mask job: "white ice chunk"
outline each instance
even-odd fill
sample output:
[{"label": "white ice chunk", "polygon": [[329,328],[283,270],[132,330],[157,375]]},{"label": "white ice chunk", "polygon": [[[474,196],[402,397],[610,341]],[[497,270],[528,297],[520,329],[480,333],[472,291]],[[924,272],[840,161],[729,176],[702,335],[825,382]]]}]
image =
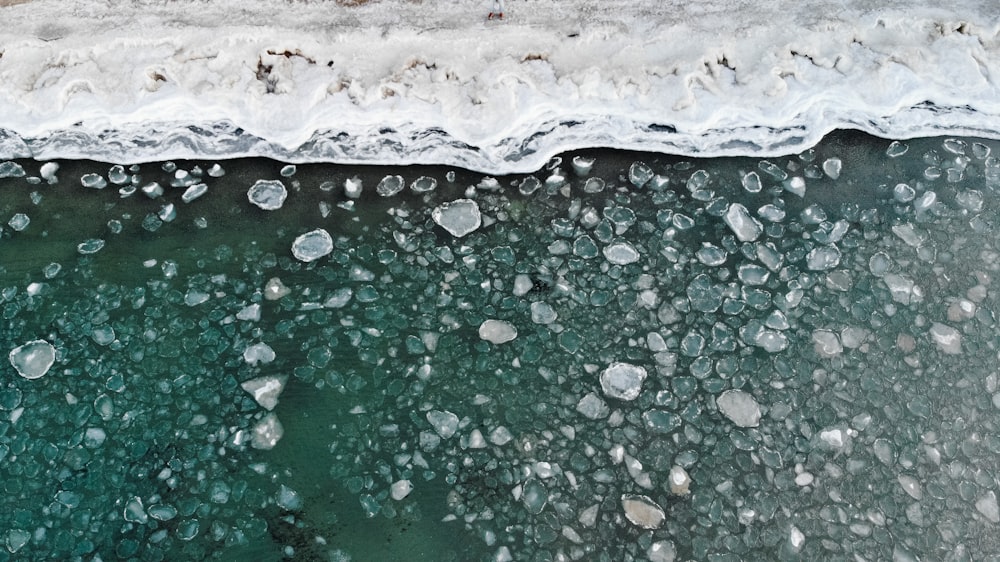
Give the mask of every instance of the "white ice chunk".
[{"label": "white ice chunk", "polygon": [[189,203],[200,197],[206,193],[208,189],[207,183],[198,183],[188,187],[181,196],[183,203]]},{"label": "white ice chunk", "polygon": [[254,426],[251,438],[251,446],[256,449],[267,450],[272,449],[283,436],[284,430],[282,425],[275,414],[273,412],[266,415]]},{"label": "white ice chunk", "polygon": [[722,413],[736,425],[740,427],[758,427],[761,416],[759,405],[753,396],[741,390],[729,390],[724,392],[716,399],[716,403]]},{"label": "white ice chunk", "polygon": [[56,173],[59,169],[60,165],[56,162],[45,162],[40,169],[40,175],[50,185],[58,182],[58,178],[56,177]]},{"label": "white ice chunk", "polygon": [[321,228],[319,228],[296,237],[292,245],[292,252],[294,257],[303,262],[310,262],[327,255],[333,250],[333,241],[329,233]]},{"label": "white ice chunk", "polygon": [[515,327],[506,321],[491,319],[487,319],[479,326],[479,334],[480,338],[495,344],[502,344],[516,339],[517,335],[517,331]]},{"label": "white ice chunk", "polygon": [[283,509],[289,511],[296,511],[301,509],[303,504],[301,497],[295,490],[283,484],[279,488],[276,497],[276,504]]},{"label": "white ice chunk", "polygon": [[922,490],[919,481],[914,477],[904,474],[900,474],[898,477],[898,481],[903,490],[914,499],[918,501],[922,499]]},{"label": "white ice chunk", "polygon": [[17,371],[19,375],[27,379],[37,379],[45,375],[54,363],[55,357],[55,347],[45,340],[33,340],[15,348],[9,353],[9,359],[11,364]]},{"label": "white ice chunk", "polygon": [[482,224],[481,214],[477,203],[470,199],[457,199],[457,200],[440,205],[431,212],[433,221],[455,237],[462,237],[478,229]]},{"label": "white ice chunk", "polygon": [[676,550],[672,542],[665,540],[661,540],[651,544],[646,551],[646,555],[649,561],[650,562],[674,562],[676,558]]},{"label": "white ice chunk", "polygon": [[404,188],[405,183],[401,175],[391,175],[383,178],[376,187],[376,191],[380,196],[389,197],[399,193]]},{"label": "white ice chunk", "polygon": [[1000,523],[1000,509],[995,492],[991,490],[977,500],[975,506],[978,511],[992,523]]},{"label": "white ice chunk", "polygon": [[284,285],[280,278],[274,277],[269,279],[265,285],[263,293],[264,298],[269,301],[278,300],[289,294],[291,291],[288,287]]},{"label": "white ice chunk", "polygon": [[259,321],[261,317],[261,309],[259,303],[254,303],[245,307],[237,313],[236,318],[243,321]]},{"label": "white ice chunk", "polygon": [[586,417],[593,420],[604,418],[610,414],[610,410],[606,402],[594,393],[592,392],[584,396],[578,403],[576,407],[577,412]]},{"label": "white ice chunk", "polygon": [[835,268],[839,265],[841,257],[841,253],[836,246],[819,246],[810,251],[807,256],[807,269],[815,271],[823,271]]},{"label": "white ice chunk", "polygon": [[243,353],[243,357],[246,362],[253,366],[259,364],[265,364],[269,363],[275,359],[275,353],[270,346],[263,342],[258,343],[248,346]]},{"label": "white ice chunk", "polygon": [[459,422],[459,418],[454,414],[448,411],[431,410],[426,414],[426,418],[440,437],[446,439],[454,435],[458,428]]},{"label": "white ice chunk", "polygon": [[281,208],[287,196],[287,190],[283,183],[279,180],[258,180],[249,189],[247,193],[248,200],[253,204],[264,210],[275,210]]},{"label": "white ice chunk", "polygon": [[288,375],[268,375],[249,380],[241,384],[241,387],[252,396],[259,405],[270,411],[277,405],[279,396],[284,389],[288,379]]},{"label": "white ice chunk", "polygon": [[654,502],[651,498],[643,495],[622,495],[621,500],[626,518],[635,525],[647,529],[655,529],[660,527],[665,519],[665,514],[661,507]]},{"label": "white ice chunk", "polygon": [[836,356],[842,353],[843,348],[837,334],[828,330],[818,329],[813,331],[812,338],[814,345],[814,349],[819,356],[828,358]]},{"label": "white ice chunk", "polygon": [[530,308],[532,321],[538,324],[549,324],[555,321],[558,316],[554,309],[548,303],[541,301],[536,301],[531,304]]},{"label": "white ice chunk", "polygon": [[833,157],[824,161],[822,167],[824,172],[830,179],[837,180],[841,174],[842,166],[842,162],[839,158]]},{"label": "white ice chunk", "polygon": [[603,253],[606,259],[613,264],[620,265],[625,265],[633,263],[639,260],[640,255],[633,245],[624,241],[619,241],[608,246],[603,249]]},{"label": "white ice chunk", "polygon": [[883,277],[883,281],[889,290],[894,301],[903,304],[917,303],[923,301],[923,291],[913,280],[903,275],[895,273],[886,273]]},{"label": "white ice chunk", "polygon": [[679,495],[685,495],[689,493],[689,488],[692,481],[686,470],[682,466],[675,465],[670,470],[668,477],[669,484],[671,493]]},{"label": "white ice chunk", "polygon": [[633,400],[639,396],[642,384],[647,375],[646,370],[642,367],[622,362],[615,362],[605,369],[600,376],[601,385],[605,395],[617,399],[627,401]]},{"label": "white ice chunk", "polygon": [[732,203],[729,207],[724,216],[724,220],[740,241],[747,242],[754,241],[762,234],[763,230],[761,223],[752,217],[746,208],[742,204],[736,203]]},{"label": "white ice chunk", "polygon": [[954,328],[938,322],[934,322],[930,329],[930,333],[934,341],[942,352],[946,354],[961,354],[961,333]]},{"label": "white ice chunk", "polygon": [[393,483],[390,488],[390,495],[394,500],[399,501],[408,496],[413,489],[413,486],[410,480],[404,480],[399,480]]}]

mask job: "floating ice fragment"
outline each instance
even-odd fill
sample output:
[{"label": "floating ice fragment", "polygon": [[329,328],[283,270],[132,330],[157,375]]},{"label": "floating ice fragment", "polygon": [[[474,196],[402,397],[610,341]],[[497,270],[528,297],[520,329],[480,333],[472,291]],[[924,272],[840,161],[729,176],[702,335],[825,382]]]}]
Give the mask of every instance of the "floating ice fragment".
[{"label": "floating ice fragment", "polygon": [[479,326],[479,334],[480,338],[495,344],[502,344],[516,339],[517,335],[517,331],[515,327],[506,321],[491,319],[487,319]]},{"label": "floating ice fragment", "polygon": [[758,174],[754,171],[750,171],[742,176],[741,181],[742,186],[747,192],[754,193],[759,193],[762,189],[762,183]]},{"label": "floating ice fragment", "polygon": [[207,184],[203,183],[198,183],[193,185],[192,185],[185,190],[181,198],[184,203],[189,203],[202,196],[207,192],[208,188]]},{"label": "floating ice fragment", "polygon": [[628,520],[635,525],[647,529],[655,529],[660,527],[665,519],[665,514],[661,507],[654,502],[651,498],[643,495],[622,495],[621,500],[625,515]]},{"label": "floating ice fragment", "polygon": [[898,481],[903,490],[914,499],[918,501],[922,499],[922,490],[919,481],[914,477],[904,474],[900,474],[898,477]]},{"label": "floating ice fragment", "polygon": [[544,484],[536,478],[530,478],[524,484],[521,491],[521,500],[529,513],[536,515],[542,512],[547,503],[548,497],[548,492]]},{"label": "floating ice fragment", "polygon": [[839,265],[841,257],[841,253],[837,247],[832,246],[820,246],[813,249],[808,253],[806,260],[808,269],[814,271],[824,271],[832,269]]},{"label": "floating ice fragment", "polygon": [[351,199],[356,199],[360,197],[363,190],[363,185],[362,181],[359,177],[355,176],[344,181],[344,190],[345,196]]},{"label": "floating ice fragment", "polygon": [[13,230],[18,232],[22,231],[27,228],[30,222],[30,218],[26,215],[22,213],[17,213],[9,220],[8,224]]},{"label": "floating ice fragment", "polygon": [[276,414],[272,412],[266,415],[254,426],[251,438],[251,446],[256,449],[267,450],[272,449],[283,436],[284,430]]},{"label": "floating ice fragment", "polygon": [[410,480],[398,480],[391,485],[390,490],[390,495],[394,500],[399,501],[408,496],[413,489],[413,486]]},{"label": "floating ice fragment", "polygon": [[225,170],[217,162],[211,166],[207,172],[210,177],[215,178],[221,177],[225,175]]},{"label": "floating ice fragment", "polygon": [[94,189],[103,189],[107,186],[107,182],[100,174],[89,173],[83,175],[80,180],[83,187]]},{"label": "floating ice fragment", "polygon": [[611,263],[617,265],[626,265],[637,262],[641,256],[633,245],[626,241],[620,241],[611,244],[603,249],[603,253],[606,259]]},{"label": "floating ice fragment", "polygon": [[605,181],[598,177],[591,177],[584,183],[583,190],[586,193],[598,193],[603,191],[606,185]]},{"label": "floating ice fragment", "polygon": [[843,348],[837,334],[828,330],[816,329],[811,336],[814,343],[814,349],[819,356],[827,358],[836,356],[842,353]]},{"label": "floating ice fragment", "polygon": [[26,175],[22,166],[16,162],[10,161],[6,161],[4,162],[0,162],[0,178],[18,178],[23,177]]},{"label": "floating ice fragment", "polygon": [[289,177],[293,176],[297,171],[297,166],[290,164],[282,167],[279,173],[283,177]]},{"label": "floating ice fragment", "polygon": [[294,257],[300,261],[308,263],[327,255],[333,251],[333,241],[329,233],[321,228],[319,228],[296,237],[292,245],[292,252]]},{"label": "floating ice fragment", "polygon": [[640,188],[644,186],[653,176],[653,171],[648,165],[640,161],[637,161],[630,166],[628,174],[629,180],[635,187]]},{"label": "floating ice fragment", "polygon": [[760,347],[766,351],[772,353],[776,353],[785,350],[788,346],[788,339],[783,333],[765,329],[758,332],[753,338],[754,345]]},{"label": "floating ice fragment", "polygon": [[437,186],[437,183],[435,179],[427,176],[422,176],[411,182],[410,189],[415,193],[427,193],[435,190]]},{"label": "floating ice fragment", "polygon": [[914,281],[900,274],[892,273],[887,273],[882,276],[883,281],[889,290],[892,298],[896,302],[907,305],[913,303],[917,303],[923,301],[923,291]]},{"label": "floating ice fragment", "polygon": [[689,489],[691,482],[691,478],[685,469],[678,465],[674,465],[669,472],[668,479],[671,493],[678,495],[686,495],[690,493]]},{"label": "floating ice fragment", "polygon": [[610,412],[608,405],[598,396],[592,392],[584,396],[578,403],[576,407],[577,412],[586,417],[593,420],[604,418],[608,416]]},{"label": "floating ice fragment", "polygon": [[763,160],[758,164],[759,169],[778,181],[783,181],[788,177],[785,171],[775,164],[767,160]]},{"label": "floating ice fragment", "polygon": [[732,203],[729,207],[724,216],[724,220],[740,241],[745,242],[750,242],[755,240],[761,235],[763,228],[761,224],[749,214],[748,210],[742,204],[736,203]]},{"label": "floating ice fragment", "polygon": [[930,329],[930,333],[934,341],[942,352],[946,354],[961,354],[961,333],[954,328],[938,322],[934,322]]},{"label": "floating ice fragment", "polygon": [[615,362],[605,369],[600,376],[600,381],[604,394],[612,398],[627,401],[633,400],[639,396],[642,384],[647,375],[646,370],[642,367],[622,362]]},{"label": "floating ice fragment", "polygon": [[285,185],[279,180],[258,180],[249,189],[247,193],[248,200],[253,204],[264,210],[276,210],[281,208],[288,194]]},{"label": "floating ice fragment", "polygon": [[277,277],[273,277],[267,281],[264,288],[263,295],[265,299],[271,301],[278,300],[290,294],[291,290]]},{"label": "floating ice fragment", "polygon": [[108,178],[112,184],[119,185],[123,185],[129,181],[129,176],[122,165],[114,165],[109,169]]},{"label": "floating ice fragment", "polygon": [[796,176],[789,179],[782,184],[785,190],[801,198],[805,196],[806,186],[805,182],[802,177]]},{"label": "floating ice fragment", "polygon": [[518,187],[519,192],[523,195],[530,195],[536,192],[542,185],[541,181],[533,176],[526,176],[520,183]]},{"label": "floating ice fragment", "polygon": [[258,342],[258,343],[248,346],[243,353],[244,361],[252,366],[259,364],[266,364],[272,362],[275,358],[275,354],[272,348],[264,342]]},{"label": "floating ice fragment", "polygon": [[462,237],[478,229],[482,224],[481,214],[477,203],[470,199],[457,199],[457,200],[440,205],[431,212],[433,221],[455,237]]},{"label": "floating ice fragment", "polygon": [[995,524],[1000,522],[1000,509],[995,492],[991,490],[977,500],[975,506],[978,511],[991,522]]},{"label": "floating ice fragment", "polygon": [[674,562],[676,558],[676,550],[672,542],[665,540],[653,542],[647,549],[645,554],[650,562]]},{"label": "floating ice fragment", "polygon": [[245,391],[252,395],[256,402],[265,409],[269,411],[273,410],[276,406],[280,395],[284,389],[288,379],[288,375],[269,375],[256,378],[244,382],[240,385]]},{"label": "floating ice fragment", "polygon": [[426,418],[438,435],[443,439],[447,439],[454,435],[458,428],[459,420],[458,416],[451,412],[447,411],[431,410],[426,414]]},{"label": "floating ice fragment", "polygon": [[285,485],[281,485],[276,495],[276,504],[281,508],[287,511],[297,511],[301,509],[303,505],[302,497],[293,489]]},{"label": "floating ice fragment", "polygon": [[759,405],[753,396],[741,390],[727,390],[717,397],[716,403],[722,413],[736,425],[740,427],[758,427],[761,414]]},{"label": "floating ice fragment", "polygon": [[45,375],[51,367],[55,359],[55,348],[48,342],[44,340],[33,340],[11,350],[9,354],[9,360],[11,364],[17,371],[19,375],[27,379],[37,379]]},{"label": "floating ice fragment", "polygon": [[141,524],[145,524],[148,520],[141,498],[135,496],[130,498],[124,507],[123,514],[125,521]]},{"label": "floating ice fragment", "polygon": [[530,307],[532,322],[539,324],[549,324],[555,321],[558,316],[554,309],[547,303],[542,301],[532,302]]},{"label": "floating ice fragment", "polygon": [[404,188],[405,183],[401,175],[390,175],[383,178],[376,187],[376,192],[383,197],[389,197],[398,194]]},{"label": "floating ice fragment", "polygon": [[159,521],[168,521],[176,517],[177,513],[177,509],[172,506],[164,504],[157,504],[149,507],[147,510],[149,516]]},{"label": "floating ice fragment", "polygon": [[572,159],[572,167],[575,174],[581,177],[585,176],[589,174],[595,162],[595,159],[581,156],[577,156]]},{"label": "floating ice fragment", "polygon": [[839,158],[833,157],[824,161],[822,167],[824,172],[830,179],[837,180],[841,174],[842,168],[842,162]]},{"label": "floating ice fragment", "polygon": [[57,162],[45,162],[40,169],[40,175],[50,185],[57,183],[58,179],[56,176],[56,172],[58,171],[60,166]]},{"label": "floating ice fragment", "polygon": [[888,147],[886,151],[886,155],[891,158],[894,158],[902,156],[908,151],[908,146],[898,141],[892,141]]}]

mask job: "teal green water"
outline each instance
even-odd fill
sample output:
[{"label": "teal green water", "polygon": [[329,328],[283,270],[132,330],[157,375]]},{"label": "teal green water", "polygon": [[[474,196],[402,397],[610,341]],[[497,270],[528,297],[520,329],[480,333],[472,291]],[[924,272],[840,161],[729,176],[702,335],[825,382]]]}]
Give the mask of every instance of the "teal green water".
[{"label": "teal green water", "polygon": [[[0,349],[45,339],[57,350],[53,366],[31,381],[6,363],[0,389],[0,558],[107,560],[535,560],[986,559],[998,552],[997,310],[998,143],[973,139],[920,139],[898,143],[840,132],[805,154],[766,159],[696,159],[607,151],[567,154],[534,175],[490,179],[461,170],[310,165],[291,170],[267,159],[221,162],[225,175],[207,174],[214,162],[176,162],[193,179],[183,182],[162,162],[119,171],[99,162],[61,162],[53,185],[39,177],[39,163],[22,160],[23,176],[8,164],[0,182]],[[273,412],[284,434],[271,449],[255,447],[249,437],[269,412],[240,384],[272,375],[289,377]],[[475,200],[482,226],[459,238],[435,223],[433,209],[462,197]],[[280,209],[265,212],[249,203],[246,191],[259,179],[282,180],[289,194]],[[295,237],[321,227],[333,240],[331,253],[306,264],[291,254]],[[436,179],[436,190],[380,196],[375,189],[383,177],[397,174],[409,185],[422,175]],[[479,329],[489,319],[517,329],[512,340],[494,344]],[[125,182],[94,190],[80,184],[90,172]],[[275,359],[252,364],[243,352],[263,341]],[[641,381],[614,379],[615,362],[643,370]],[[187,204],[180,199],[188,184],[203,182],[208,192]],[[344,181],[357,175],[364,187],[358,200],[345,196]],[[289,291],[278,299],[265,298],[265,286],[276,277]],[[672,487],[668,475],[681,467],[691,480]],[[154,200],[140,189],[155,180],[165,192]],[[96,253],[82,254],[81,243],[104,240]],[[595,160],[592,170],[574,169],[575,157]],[[413,490],[398,500],[390,492],[406,481]]]}]

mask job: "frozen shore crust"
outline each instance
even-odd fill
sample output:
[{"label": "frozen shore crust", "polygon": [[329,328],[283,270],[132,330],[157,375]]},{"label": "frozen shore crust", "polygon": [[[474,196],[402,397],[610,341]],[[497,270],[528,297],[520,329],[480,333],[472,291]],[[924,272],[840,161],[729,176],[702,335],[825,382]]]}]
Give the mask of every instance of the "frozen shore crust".
[{"label": "frozen shore crust", "polygon": [[0,9],[0,158],[86,158],[124,163],[181,158],[269,157],[292,162],[323,161],[378,164],[445,164],[496,174],[535,171],[556,153],[584,147],[612,147],[702,156],[787,154],[805,149],[833,129],[853,128],[884,137],[901,138],[946,134],[1000,138],[1000,22],[991,1],[966,1],[942,10],[933,2],[762,2],[639,0],[627,2],[507,0],[507,22],[486,23],[487,0],[372,0],[354,8],[331,2],[161,0],[108,3],[90,0],[32,0]]}]

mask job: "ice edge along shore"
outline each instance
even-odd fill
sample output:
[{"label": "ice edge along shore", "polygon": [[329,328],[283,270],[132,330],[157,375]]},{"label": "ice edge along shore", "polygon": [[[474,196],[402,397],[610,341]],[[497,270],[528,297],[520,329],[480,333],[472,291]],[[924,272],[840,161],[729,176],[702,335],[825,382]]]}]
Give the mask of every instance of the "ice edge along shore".
[{"label": "ice edge along shore", "polygon": [[0,158],[83,158],[123,163],[186,158],[269,157],[284,161],[398,165],[440,163],[495,174],[535,171],[555,154],[581,148],[618,148],[707,157],[743,155],[772,156],[804,150],[835,129],[858,129],[878,136],[901,139],[946,134],[1000,139],[1000,24],[987,17],[958,19],[930,9],[834,17],[714,31],[684,23],[629,22],[627,26],[597,23],[578,33],[514,24],[484,29],[359,29],[305,32],[239,27],[156,29],[41,38],[28,34],[6,33],[0,71]]}]

